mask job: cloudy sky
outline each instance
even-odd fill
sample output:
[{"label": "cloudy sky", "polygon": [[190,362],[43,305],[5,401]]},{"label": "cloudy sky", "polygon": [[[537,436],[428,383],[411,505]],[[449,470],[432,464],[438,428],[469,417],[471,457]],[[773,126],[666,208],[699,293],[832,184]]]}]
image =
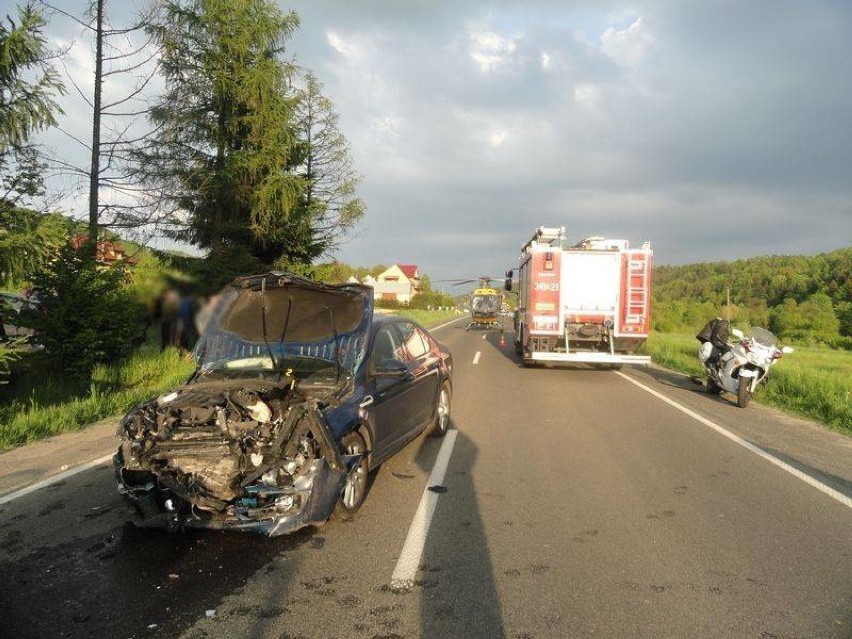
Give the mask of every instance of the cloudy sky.
[{"label": "cloudy sky", "polygon": [[314,70],[336,105],[363,182],[359,191],[369,210],[358,234],[336,254],[340,260],[359,265],[399,262],[415,263],[434,278],[500,273],[516,262],[519,247],[538,225],[565,225],[571,239],[600,235],[653,242],[657,263],[670,264],[772,254],[810,254],[852,245],[852,6],[846,1],[639,0],[632,2],[549,0],[518,2],[483,1],[279,0],[280,7],[298,12],[302,23],[290,46],[298,62]]}]

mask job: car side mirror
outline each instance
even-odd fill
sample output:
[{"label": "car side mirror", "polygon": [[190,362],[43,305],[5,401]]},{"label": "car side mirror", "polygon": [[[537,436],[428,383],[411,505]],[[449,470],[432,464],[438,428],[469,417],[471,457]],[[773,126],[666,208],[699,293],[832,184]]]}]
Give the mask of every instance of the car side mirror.
[{"label": "car side mirror", "polygon": [[732,335],[737,338],[739,339],[743,339],[744,337],[744,333],[739,329],[735,328],[731,330]]},{"label": "car side mirror", "polygon": [[794,348],[789,346],[783,346],[781,350],[783,354],[788,354],[794,352]]},{"label": "car side mirror", "polygon": [[375,374],[378,376],[398,376],[406,374],[408,370],[407,366],[402,362],[396,359],[390,358],[382,360],[375,365]]}]

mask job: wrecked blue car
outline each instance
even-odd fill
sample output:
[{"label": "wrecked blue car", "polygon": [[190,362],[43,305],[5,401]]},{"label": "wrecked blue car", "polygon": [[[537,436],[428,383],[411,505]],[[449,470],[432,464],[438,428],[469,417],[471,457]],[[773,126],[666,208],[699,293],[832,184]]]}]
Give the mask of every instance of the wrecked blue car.
[{"label": "wrecked blue car", "polygon": [[212,317],[195,350],[197,370],[185,385],[133,408],[120,422],[118,432],[121,442],[114,459],[119,491],[129,499],[141,525],[179,529],[188,527],[247,529],[277,535],[326,521],[333,515],[347,520],[362,505],[368,489],[368,473],[426,429],[434,436],[445,435],[450,423],[452,357],[448,350],[416,323],[400,317],[373,317],[372,289],[357,284],[324,285],[280,272],[238,278],[221,293]]}]

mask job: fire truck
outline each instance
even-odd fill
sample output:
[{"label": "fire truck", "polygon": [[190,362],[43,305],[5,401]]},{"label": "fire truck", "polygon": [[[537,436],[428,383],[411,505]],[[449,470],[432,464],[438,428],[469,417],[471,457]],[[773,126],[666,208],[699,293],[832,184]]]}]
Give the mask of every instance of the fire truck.
[{"label": "fire truck", "polygon": [[572,245],[567,244],[564,227],[539,227],[521,251],[516,283],[513,270],[506,273],[505,290],[517,290],[518,307],[514,317],[515,349],[527,365],[539,362],[576,362],[603,365],[618,369],[624,364],[649,364],[651,357],[633,354],[647,339],[650,329],[650,300],[653,253],[648,242],[643,242],[639,248],[630,248],[627,241],[592,236]]}]

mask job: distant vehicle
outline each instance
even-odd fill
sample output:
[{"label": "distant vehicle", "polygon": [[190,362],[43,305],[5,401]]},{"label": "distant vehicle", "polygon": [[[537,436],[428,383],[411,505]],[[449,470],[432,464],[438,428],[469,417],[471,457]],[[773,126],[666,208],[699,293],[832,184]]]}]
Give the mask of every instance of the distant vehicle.
[{"label": "distant vehicle", "polygon": [[426,429],[432,436],[442,437],[449,429],[452,388],[452,355],[422,327],[406,318],[374,315],[371,288],[357,284],[323,285],[280,272],[238,278],[224,289],[207,328],[193,352],[199,367],[187,383],[131,410],[119,424],[121,443],[114,460],[119,489],[133,504],[143,526],[188,527],[253,530],[276,536],[325,521],[333,514],[344,520],[354,515],[366,497],[370,472]]},{"label": "distant vehicle", "polygon": [[619,368],[624,364],[649,364],[650,357],[633,354],[646,340],[650,330],[651,273],[653,257],[649,242],[644,242],[639,249],[631,249],[627,241],[593,237],[587,238],[571,246],[566,246],[565,228],[539,227],[521,250],[516,285],[513,270],[506,272],[505,290],[518,290],[518,307],[514,315],[515,349],[526,365],[538,362],[585,362]]},{"label": "distant vehicle", "polygon": [[450,282],[452,286],[459,286],[468,284],[477,283],[477,288],[473,289],[468,297],[466,306],[471,318],[466,330],[477,327],[486,328],[496,328],[501,327],[500,319],[504,305],[503,293],[500,289],[491,286],[491,281],[497,281],[501,278],[484,276],[477,278],[438,280],[445,282]]},{"label": "distant vehicle", "polygon": [[[779,348],[777,339],[774,334],[764,328],[752,327],[748,336],[741,330],[730,328],[729,321],[718,318],[709,322],[696,337],[701,343],[699,358],[707,374],[706,388],[708,392],[716,394],[726,391],[737,395],[737,406],[744,408],[748,405],[758,385],[767,383],[770,368],[785,354],[793,353],[794,349],[788,346]],[[730,335],[734,336],[737,341],[729,344]]]}]

